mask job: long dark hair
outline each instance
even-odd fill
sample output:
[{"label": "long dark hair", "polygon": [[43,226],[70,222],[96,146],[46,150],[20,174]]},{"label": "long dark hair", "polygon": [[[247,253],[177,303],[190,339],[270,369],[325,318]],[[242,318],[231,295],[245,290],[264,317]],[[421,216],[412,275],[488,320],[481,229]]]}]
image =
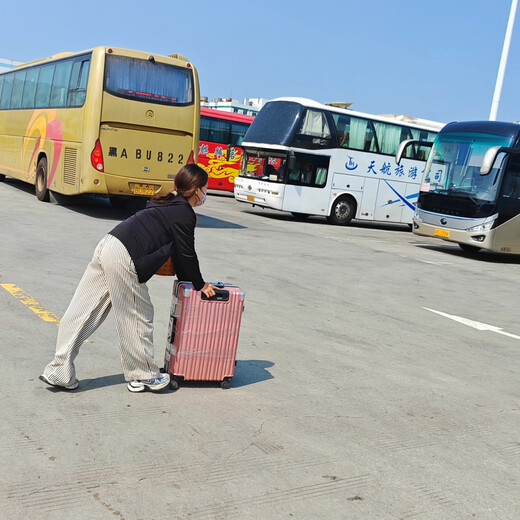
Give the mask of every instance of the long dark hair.
[{"label": "long dark hair", "polygon": [[152,200],[160,202],[166,202],[171,200],[179,194],[186,198],[188,198],[194,194],[198,188],[205,186],[208,182],[208,174],[204,169],[195,164],[187,164],[176,174],[174,182],[174,191],[171,192],[165,195],[159,195],[152,197]]}]

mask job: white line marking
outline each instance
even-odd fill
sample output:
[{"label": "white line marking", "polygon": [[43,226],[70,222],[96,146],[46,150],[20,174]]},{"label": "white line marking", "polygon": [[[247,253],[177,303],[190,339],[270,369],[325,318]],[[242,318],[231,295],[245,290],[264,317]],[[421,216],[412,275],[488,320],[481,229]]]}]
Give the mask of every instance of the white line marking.
[{"label": "white line marking", "polygon": [[452,265],[452,263],[450,262],[441,262],[429,261],[407,256],[401,254],[400,256],[403,258],[407,258],[420,262],[428,264],[436,265],[440,266],[447,265]]},{"label": "white line marking", "polygon": [[440,315],[476,329],[482,331],[489,331],[493,332],[516,339],[520,340],[520,336],[509,333],[498,327],[491,325],[475,321],[465,318],[435,310],[424,307],[421,308]]}]

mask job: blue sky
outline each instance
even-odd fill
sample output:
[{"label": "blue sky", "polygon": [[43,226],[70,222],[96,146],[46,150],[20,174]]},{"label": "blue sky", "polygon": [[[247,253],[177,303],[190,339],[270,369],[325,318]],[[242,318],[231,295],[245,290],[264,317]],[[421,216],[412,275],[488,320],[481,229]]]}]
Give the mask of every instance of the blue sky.
[{"label": "blue sky", "polygon": [[[322,102],[353,101],[352,109],[373,114],[398,113],[439,121],[488,119],[512,0],[363,0],[323,1],[265,0],[260,2],[191,0],[101,1],[76,2],[60,0],[44,3],[29,0],[24,2],[5,2],[2,8],[2,31],[0,35],[0,57],[28,61],[68,50],[77,51],[100,45],[118,46],[161,54],[180,53],[188,57],[198,69],[202,95],[210,97],[231,97],[241,100],[246,97],[303,96]],[[520,119],[520,35],[520,17],[518,13],[514,30],[498,115],[498,120],[511,121]]]}]

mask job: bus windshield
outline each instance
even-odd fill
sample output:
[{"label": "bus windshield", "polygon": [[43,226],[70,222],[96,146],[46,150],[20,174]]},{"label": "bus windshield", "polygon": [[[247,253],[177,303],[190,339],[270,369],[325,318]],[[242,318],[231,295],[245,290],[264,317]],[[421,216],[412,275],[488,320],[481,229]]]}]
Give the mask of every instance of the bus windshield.
[{"label": "bus windshield", "polygon": [[277,182],[284,182],[285,171],[286,155],[259,151],[251,151],[247,152],[243,152],[241,177],[248,177],[266,181]]},{"label": "bus windshield", "polygon": [[305,110],[303,106],[297,103],[285,101],[268,102],[258,114],[244,137],[244,141],[269,144],[277,144],[290,146],[295,129],[302,113]]},{"label": "bus windshield", "polygon": [[106,59],[105,84],[105,90],[113,95],[134,100],[171,105],[187,105],[193,103],[193,75],[191,70],[153,61],[111,54],[107,54]]},{"label": "bus windshield", "polygon": [[484,155],[489,148],[495,146],[511,146],[511,137],[480,133],[445,132],[438,135],[435,141],[425,168],[424,181],[420,191],[431,194],[444,195],[455,195],[481,202],[490,202],[495,201],[499,185],[500,167],[504,157],[504,153],[499,156],[490,174],[485,176],[480,176],[480,169]]}]

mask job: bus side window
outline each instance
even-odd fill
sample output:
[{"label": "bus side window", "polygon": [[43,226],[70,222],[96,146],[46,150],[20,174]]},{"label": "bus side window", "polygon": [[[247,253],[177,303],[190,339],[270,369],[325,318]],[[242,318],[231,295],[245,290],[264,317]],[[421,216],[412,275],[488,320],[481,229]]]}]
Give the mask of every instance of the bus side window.
[{"label": "bus side window", "polygon": [[338,143],[338,147],[349,148],[350,119],[350,117],[348,116],[333,113],[332,116],[336,126],[336,131]]},{"label": "bus side window", "polygon": [[308,148],[317,148],[329,146],[332,139],[332,137],[328,122],[325,113],[317,110],[307,109],[304,116],[299,129],[295,135],[296,145]]},{"label": "bus side window", "polygon": [[72,107],[82,107],[86,98],[86,91],[90,64],[90,60],[83,60],[81,61],[75,61],[73,65],[69,87],[67,106]]},{"label": "bus side window", "polygon": [[31,109],[34,108],[35,96],[40,68],[36,67],[36,68],[27,70],[27,73],[23,92],[22,101],[22,108],[27,108]]},{"label": "bus side window", "polygon": [[520,157],[516,156],[512,156],[506,174],[507,176],[504,183],[503,197],[513,199],[520,199]]},{"label": "bus side window", "polygon": [[377,151],[377,148],[374,130],[371,122],[367,120],[356,117],[350,117],[350,148],[352,149],[364,151]]},{"label": "bus side window", "polygon": [[14,74],[11,73],[6,75],[4,79],[1,98],[0,99],[0,109],[8,109],[10,105],[10,101],[12,89],[13,84]]},{"label": "bus side window", "polygon": [[[374,122],[380,150],[381,153],[385,154],[396,155],[400,143],[405,140],[412,138],[411,134],[408,129],[408,128],[397,125],[377,121]],[[407,158],[411,152],[411,146],[407,150]]]},{"label": "bus side window", "polygon": [[55,68],[55,64],[49,64],[41,67],[39,77],[36,94],[35,103],[35,108],[45,108],[49,106],[50,102],[50,95]]},{"label": "bus side window", "polygon": [[327,168],[319,167],[318,167],[316,171],[316,178],[315,182],[316,186],[320,186],[321,187],[325,185],[326,184],[327,176]]},{"label": "bus side window", "polygon": [[244,124],[240,123],[231,123],[231,127],[230,144],[233,146],[238,146],[241,144],[249,125]]},{"label": "bus side window", "polygon": [[68,90],[73,63],[73,60],[66,60],[56,64],[56,68],[53,80],[51,92],[51,97],[50,101],[51,107],[66,107]]},{"label": "bus side window", "polygon": [[21,108],[22,100],[22,95],[25,81],[26,73],[26,69],[21,71],[15,72],[14,76],[14,80],[10,103],[10,108],[12,109]]}]

